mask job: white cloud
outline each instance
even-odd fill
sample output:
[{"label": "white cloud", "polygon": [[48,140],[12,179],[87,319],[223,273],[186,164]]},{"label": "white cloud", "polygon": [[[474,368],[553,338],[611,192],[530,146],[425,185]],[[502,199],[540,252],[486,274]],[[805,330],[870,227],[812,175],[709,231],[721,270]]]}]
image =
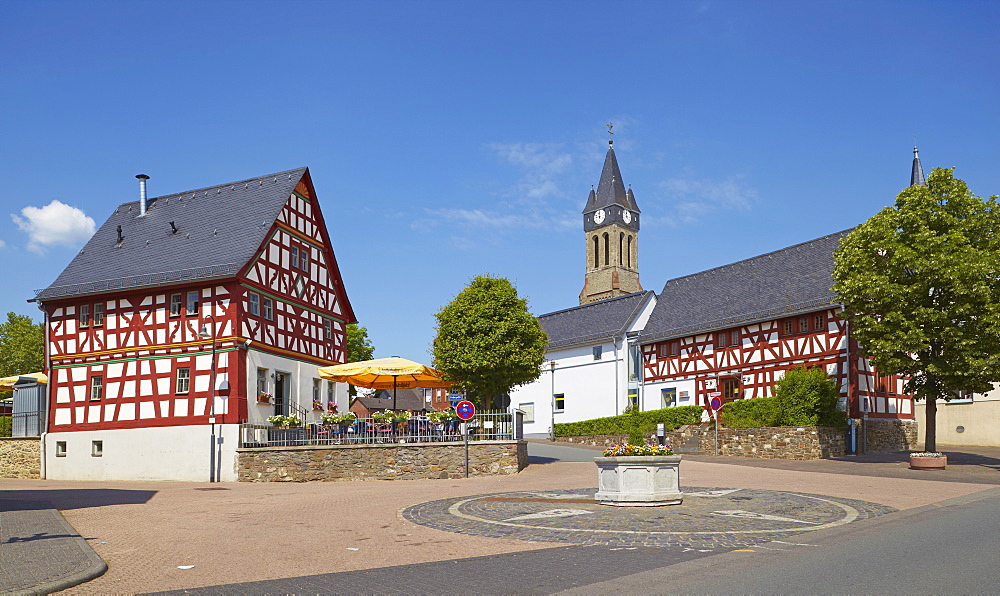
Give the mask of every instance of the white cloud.
[{"label": "white cloud", "polygon": [[[742,185],[739,176],[731,176],[723,180],[680,178],[668,179],[660,184],[661,189],[665,192],[668,199],[674,200],[674,214],[661,218],[671,224],[690,223],[712,213],[722,210],[730,210],[749,211],[757,200],[758,195],[756,190]],[[646,222],[649,223],[650,218],[646,217]]]},{"label": "white cloud", "polygon": [[20,229],[29,235],[27,247],[31,251],[41,253],[46,247],[54,245],[73,245],[84,242],[94,234],[96,226],[94,220],[79,209],[65,204],[57,200],[43,207],[26,206],[21,211],[21,216],[11,214],[12,219]]},{"label": "white cloud", "polygon": [[501,159],[514,166],[521,169],[525,172],[511,190],[511,194],[516,196],[522,201],[526,199],[538,200],[548,197],[555,197],[563,195],[556,180],[573,164],[573,156],[563,151],[561,145],[555,144],[527,143],[512,143],[510,144],[493,144],[489,146]]},{"label": "white cloud", "polygon": [[4,248],[6,247],[6,243],[1,238],[0,240],[0,248]]}]

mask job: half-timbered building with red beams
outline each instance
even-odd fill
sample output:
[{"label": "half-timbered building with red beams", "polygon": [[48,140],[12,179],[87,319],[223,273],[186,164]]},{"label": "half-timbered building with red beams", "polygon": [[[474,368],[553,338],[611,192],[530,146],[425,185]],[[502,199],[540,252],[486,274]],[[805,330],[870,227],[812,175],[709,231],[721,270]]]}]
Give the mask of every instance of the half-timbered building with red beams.
[{"label": "half-timbered building with red beams", "polygon": [[644,369],[643,409],[697,404],[707,409],[713,396],[725,402],[741,399],[772,396],[775,383],[792,367],[821,367],[841,385],[841,406],[855,419],[867,411],[869,417],[913,419],[911,396],[902,393],[903,382],[897,377],[883,376],[873,369],[851,336],[848,322],[837,315],[840,310],[831,291],[835,249],[848,230],[703,272],[667,281],[640,338]]},{"label": "half-timbered building with red beams", "polygon": [[48,479],[128,479],[235,480],[234,464],[240,422],[262,422],[274,414],[295,415],[310,422],[332,403],[347,411],[347,389],[319,378],[317,368],[346,361],[345,325],[355,321],[307,167],[256,178],[146,199],[146,176],[140,176],[141,200],[120,204],[53,284],[35,296],[46,316],[46,355],[50,386],[48,428],[44,448]]}]

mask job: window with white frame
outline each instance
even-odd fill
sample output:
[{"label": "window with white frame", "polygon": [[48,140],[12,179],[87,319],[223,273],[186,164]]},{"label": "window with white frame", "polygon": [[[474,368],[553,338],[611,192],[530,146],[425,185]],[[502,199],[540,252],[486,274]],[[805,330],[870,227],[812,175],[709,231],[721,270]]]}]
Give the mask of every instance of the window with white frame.
[{"label": "window with white frame", "polygon": [[560,393],[554,395],[554,406],[555,412],[565,412],[565,398],[564,394]]},{"label": "window with white frame", "polygon": [[90,392],[90,401],[100,401],[103,396],[103,375],[95,375],[91,377]]},{"label": "window with white frame", "polygon": [[198,310],[199,298],[199,291],[188,291],[187,296],[186,313],[189,315],[193,315],[197,314]]},{"label": "window with white frame", "polygon": [[598,345],[600,346],[595,346],[592,348],[593,354],[593,359],[596,360],[601,360],[602,358],[602,346]]},{"label": "window with white frame", "polygon": [[324,318],[323,322],[324,332],[324,340],[332,340],[332,320]]},{"label": "window with white frame", "polygon": [[181,293],[170,294],[170,316],[173,317],[180,316],[183,298]]},{"label": "window with white frame", "polygon": [[269,298],[264,297],[262,301],[262,306],[263,318],[267,320],[274,320],[273,305],[273,300]]},{"label": "window with white frame", "polygon": [[90,321],[90,305],[81,305],[79,311],[79,326],[82,328],[89,327]]},{"label": "window with white frame", "polygon": [[258,367],[256,372],[257,388],[257,392],[258,396],[267,393],[267,379],[268,369]]},{"label": "window with white frame", "polygon": [[327,398],[327,403],[330,404],[335,403],[335,385],[334,381],[327,381],[327,388],[326,392]]},{"label": "window with white frame", "polygon": [[320,401],[321,389],[321,380],[317,378],[313,378],[312,394],[312,398],[315,405]]},{"label": "window with white frame", "polygon": [[104,303],[98,303],[94,304],[93,319],[93,326],[103,326],[104,322]]},{"label": "window with white frame", "polygon": [[971,392],[963,390],[959,390],[954,393],[955,397],[945,403],[949,404],[972,403],[974,400],[974,394]]},{"label": "window with white frame", "polygon": [[257,294],[252,292],[248,294],[248,311],[250,315],[256,316],[260,316],[260,296]]},{"label": "window with white frame", "polygon": [[176,370],[175,394],[185,394],[189,393],[190,385],[190,367],[178,367]]}]

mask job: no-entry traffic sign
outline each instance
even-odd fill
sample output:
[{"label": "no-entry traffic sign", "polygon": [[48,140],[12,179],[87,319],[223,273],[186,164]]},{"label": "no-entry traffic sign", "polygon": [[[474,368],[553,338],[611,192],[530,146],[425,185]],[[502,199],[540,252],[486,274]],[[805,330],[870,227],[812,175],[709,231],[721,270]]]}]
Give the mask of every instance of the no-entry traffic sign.
[{"label": "no-entry traffic sign", "polygon": [[458,418],[462,420],[468,420],[474,417],[475,413],[475,407],[473,403],[464,399],[456,404],[455,409]]}]

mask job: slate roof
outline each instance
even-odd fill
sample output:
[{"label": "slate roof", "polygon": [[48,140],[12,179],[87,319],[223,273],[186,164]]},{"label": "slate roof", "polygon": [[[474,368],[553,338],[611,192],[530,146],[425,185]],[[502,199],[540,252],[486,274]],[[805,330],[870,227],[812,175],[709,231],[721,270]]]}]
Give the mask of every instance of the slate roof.
[{"label": "slate roof", "polygon": [[850,229],[766,254],[684,277],[668,280],[658,298],[657,303],[641,335],[641,342],[645,343],[703,333],[728,327],[813,311],[833,303],[835,295],[832,290],[833,252]]},{"label": "slate roof", "polygon": [[[396,410],[422,410],[433,411],[435,410],[430,403],[425,402],[423,390],[419,388],[398,388],[396,395]],[[367,397],[361,396],[357,398],[360,403],[370,410],[392,409],[393,405],[393,389],[384,389],[377,392],[374,397]]]},{"label": "slate roof", "polygon": [[548,349],[552,350],[594,343],[613,337],[621,337],[649,299],[655,294],[650,291],[643,291],[541,315],[538,319],[549,340]]},{"label": "slate roof", "polygon": [[[257,252],[283,206],[300,180],[308,174],[308,168],[303,167],[259,177],[147,199],[147,213],[139,218],[139,200],[123,203],[117,208],[52,284],[38,293],[33,300],[38,301],[208,279],[233,277]],[[121,226],[123,241],[119,245],[117,226]],[[178,232],[173,233],[170,222],[174,222]]]},{"label": "slate roof", "polygon": [[592,192],[582,213],[586,213],[601,208],[605,208],[612,205],[618,205],[636,212],[640,211],[637,206],[630,189],[627,191],[624,185],[613,147],[609,145],[597,190],[595,196]]}]

